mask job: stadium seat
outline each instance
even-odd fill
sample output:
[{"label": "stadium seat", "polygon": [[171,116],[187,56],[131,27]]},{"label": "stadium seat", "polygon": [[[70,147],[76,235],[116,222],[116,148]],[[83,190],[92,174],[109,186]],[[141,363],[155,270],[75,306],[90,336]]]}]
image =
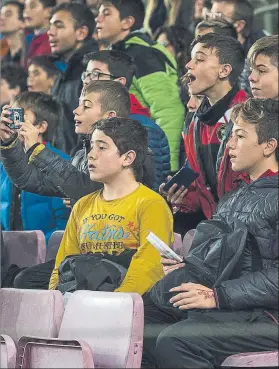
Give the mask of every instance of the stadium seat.
[{"label": "stadium seat", "polygon": [[60,291],[27,290],[8,288],[2,288],[0,291],[0,334],[4,334],[10,336],[16,344],[21,337],[27,335],[46,337],[57,337],[59,330],[64,310],[63,297]]},{"label": "stadium seat", "polygon": [[10,369],[14,369],[16,366],[16,347],[14,342],[11,337],[10,337],[6,335],[0,335],[0,368]]},{"label": "stadium seat", "polygon": [[172,246],[173,251],[174,251],[178,254],[180,255],[182,250],[182,238],[180,234],[176,233],[174,233],[174,242]]},{"label": "stadium seat", "polygon": [[38,230],[36,231],[3,231],[3,237],[6,249],[7,249],[7,260],[8,266],[15,264],[20,267],[28,267],[39,264],[45,262],[46,252],[46,242],[44,233]]},{"label": "stadium seat", "polygon": [[86,342],[74,340],[69,341],[65,341],[57,339],[54,344],[51,340],[49,341],[41,338],[27,337],[22,337],[19,341],[18,348],[17,367],[24,368],[34,368],[38,369],[63,368],[94,368],[94,365],[92,352],[89,346]]},{"label": "stadium seat", "polygon": [[185,259],[186,258],[188,254],[191,247],[192,243],[195,233],[195,229],[191,229],[193,230],[189,230],[185,235],[183,239],[182,250],[182,255]]},{"label": "stadium seat", "polygon": [[64,232],[63,230],[59,230],[52,233],[49,239],[46,254],[46,262],[52,260],[56,258],[56,255],[60,245],[62,239],[64,234]]},{"label": "stadium seat", "polygon": [[248,353],[244,353],[233,355],[229,357],[222,363],[222,367],[249,367],[253,368],[264,367],[278,367],[278,351],[269,351],[267,352],[260,352]]},{"label": "stadium seat", "polygon": [[[65,346],[70,344],[70,342],[77,341],[76,346],[80,346],[80,342],[84,342],[88,344],[91,350],[95,368],[140,368],[141,364],[143,335],[143,304],[141,296],[131,293],[117,293],[85,291],[77,291],[73,293],[66,306],[59,334],[58,339],[52,339],[44,340],[48,345],[48,356],[52,356],[52,350],[56,353],[62,342],[65,352],[70,349]],[[46,362],[42,362],[42,355],[38,352],[39,358],[33,357],[25,362],[25,352],[28,353],[24,344],[28,345],[29,340],[34,340],[34,337],[29,338],[25,337],[24,342],[20,341],[21,347],[22,360],[19,364],[29,368],[38,368],[38,362],[40,362],[40,367],[46,367]],[[80,362],[75,361],[75,366],[70,367],[85,368],[83,357],[85,356],[80,354],[79,358]],[[48,357],[44,359],[49,361],[47,361],[48,368],[55,368],[59,367],[59,363],[53,362],[51,367]],[[32,351],[33,355],[36,355],[36,351]],[[33,362],[37,366],[32,366]]]}]

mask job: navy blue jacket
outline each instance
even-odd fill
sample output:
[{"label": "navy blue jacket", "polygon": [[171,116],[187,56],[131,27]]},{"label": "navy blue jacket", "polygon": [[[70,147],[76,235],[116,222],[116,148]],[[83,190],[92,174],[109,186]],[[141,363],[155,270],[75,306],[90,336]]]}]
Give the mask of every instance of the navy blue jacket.
[{"label": "navy blue jacket", "polygon": [[155,172],[156,178],[153,189],[157,191],[160,184],[164,182],[166,178],[170,173],[170,151],[168,141],[166,136],[163,130],[152,120],[146,116],[137,114],[132,114],[128,117],[137,120],[147,129],[148,133],[148,146],[152,151],[154,155]]}]

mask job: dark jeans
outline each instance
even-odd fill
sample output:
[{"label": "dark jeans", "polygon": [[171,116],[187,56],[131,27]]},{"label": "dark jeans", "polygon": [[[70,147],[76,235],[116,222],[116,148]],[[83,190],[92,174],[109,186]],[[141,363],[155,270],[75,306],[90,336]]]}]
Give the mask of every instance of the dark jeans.
[{"label": "dark jeans", "polygon": [[15,277],[14,284],[14,288],[25,289],[40,289],[47,290],[49,285],[50,278],[55,265],[55,258],[45,263],[40,264],[27,268],[22,271]]},{"label": "dark jeans", "polygon": [[210,368],[219,367],[226,358],[231,355],[243,352],[250,352],[278,350],[278,326],[260,309],[253,311],[242,311],[208,310],[192,311],[188,313],[173,309],[173,312],[157,308],[150,299],[148,294],[144,296],[145,313],[144,350],[142,368]]}]

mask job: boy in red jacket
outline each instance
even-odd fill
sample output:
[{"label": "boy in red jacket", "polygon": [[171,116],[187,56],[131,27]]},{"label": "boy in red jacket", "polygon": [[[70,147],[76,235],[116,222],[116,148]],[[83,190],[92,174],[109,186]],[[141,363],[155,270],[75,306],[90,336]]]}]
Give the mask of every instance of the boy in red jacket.
[{"label": "boy in red jacket", "polygon": [[[168,200],[176,209],[186,213],[192,213],[202,211],[206,218],[211,218],[221,194],[219,188],[224,187],[223,192],[231,190],[233,186],[233,179],[231,175],[227,178],[230,173],[221,172],[220,163],[224,153],[227,137],[232,105],[245,101],[247,97],[244,91],[240,90],[237,85],[237,80],[244,67],[245,57],[241,44],[233,38],[213,33],[197,37],[192,44],[192,59],[186,66],[188,70],[187,75],[189,92],[194,95],[201,95],[205,96],[199,108],[193,117],[192,121],[187,125],[184,131],[184,140],[186,155],[189,166],[200,174],[197,180],[187,189],[182,186],[178,189],[175,183],[166,195]],[[160,188],[162,194],[164,184]]]}]

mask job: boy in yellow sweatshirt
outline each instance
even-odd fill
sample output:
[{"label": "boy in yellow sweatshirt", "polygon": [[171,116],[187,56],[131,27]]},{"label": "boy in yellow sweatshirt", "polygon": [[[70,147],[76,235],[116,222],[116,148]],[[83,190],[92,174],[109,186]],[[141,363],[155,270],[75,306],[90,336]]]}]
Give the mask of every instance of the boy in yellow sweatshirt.
[{"label": "boy in yellow sweatshirt", "polygon": [[73,208],[56,258],[55,267],[51,276],[49,288],[54,290],[58,283],[58,267],[67,255],[93,253],[105,253],[117,255],[128,249],[136,250],[131,262],[124,280],[116,292],[135,292],[142,294],[149,290],[155,283],[163,277],[163,272],[159,252],[145,239],[151,230],[169,246],[173,241],[173,222],[172,215],[164,199],[158,194],[136,181],[136,177],[142,176],[143,164],[147,154],[148,144],[147,130],[137,121],[125,118],[111,118],[102,120],[95,124],[91,142],[91,150],[88,155],[88,166],[91,180],[103,183],[105,188],[80,199]]}]

